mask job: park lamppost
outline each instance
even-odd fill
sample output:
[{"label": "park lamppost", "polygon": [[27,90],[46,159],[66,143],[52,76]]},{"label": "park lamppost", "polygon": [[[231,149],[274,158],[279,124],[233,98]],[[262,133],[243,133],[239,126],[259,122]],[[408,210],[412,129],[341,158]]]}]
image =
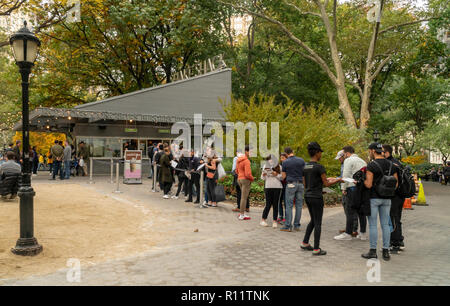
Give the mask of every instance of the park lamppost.
[{"label": "park lamppost", "polygon": [[42,250],[42,246],[38,244],[37,240],[34,236],[34,207],[33,198],[35,193],[31,185],[31,172],[29,160],[29,76],[37,55],[40,41],[28,28],[25,20],[24,27],[10,37],[10,44],[12,47],[16,63],[19,68],[22,80],[22,127],[23,147],[22,158],[23,164],[21,181],[18,193],[20,200],[20,238],[18,239],[15,247],[10,250],[17,255],[31,256],[39,254]]},{"label": "park lamppost", "polygon": [[378,143],[380,139],[379,137],[379,133],[378,130],[375,129],[373,133],[373,135],[374,141]]}]

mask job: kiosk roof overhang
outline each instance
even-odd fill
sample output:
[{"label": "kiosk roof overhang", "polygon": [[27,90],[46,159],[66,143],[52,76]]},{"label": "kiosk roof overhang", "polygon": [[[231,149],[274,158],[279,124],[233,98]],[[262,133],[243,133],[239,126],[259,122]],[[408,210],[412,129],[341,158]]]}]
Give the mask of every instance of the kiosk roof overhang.
[{"label": "kiosk roof overhang", "polygon": [[[186,122],[190,124],[194,124],[194,114],[201,114],[204,122],[215,121],[224,122],[223,106],[220,102],[227,103],[231,101],[231,69],[223,69],[198,76],[110,98],[103,100],[80,105],[72,109],[56,108],[37,108],[30,113],[30,126],[35,130],[45,130],[46,124],[65,126],[78,122],[82,120],[91,123],[108,120],[113,121],[119,121],[132,120],[136,122],[165,123]],[[21,130],[21,121],[15,125],[14,130]]]}]

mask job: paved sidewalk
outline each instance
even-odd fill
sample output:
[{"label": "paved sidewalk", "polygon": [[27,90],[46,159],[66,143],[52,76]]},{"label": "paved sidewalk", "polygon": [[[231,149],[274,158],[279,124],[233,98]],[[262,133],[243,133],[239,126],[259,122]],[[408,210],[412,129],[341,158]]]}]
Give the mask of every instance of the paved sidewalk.
[{"label": "paved sidewalk", "polygon": [[144,209],[149,206],[165,211],[164,217],[174,225],[159,231],[175,231],[176,235],[159,247],[138,256],[108,262],[81,268],[81,283],[68,283],[66,279],[67,269],[49,275],[37,276],[22,280],[6,280],[3,285],[266,285],[446,285],[450,285],[450,187],[425,182],[425,190],[429,207],[414,206],[414,211],[404,211],[403,221],[406,250],[399,255],[393,255],[390,262],[381,261],[381,283],[368,283],[366,276],[369,269],[360,254],[368,250],[368,241],[336,241],[332,239],[344,225],[345,218],[341,207],[326,209],[323,224],[321,246],[329,253],[325,256],[313,257],[310,252],[301,251],[299,245],[309,218],[307,210],[303,210],[301,232],[284,233],[278,230],[259,226],[262,209],[251,209],[252,220],[247,222],[237,220],[236,214],[231,212],[232,205],[221,204],[219,208],[198,209],[182,200],[162,200],[161,195],[150,192],[149,181],[137,186],[121,185],[122,195],[110,192],[115,188],[104,178],[102,183],[97,179],[95,184],[89,185],[79,180],[73,180],[120,200],[126,205],[136,205]]}]

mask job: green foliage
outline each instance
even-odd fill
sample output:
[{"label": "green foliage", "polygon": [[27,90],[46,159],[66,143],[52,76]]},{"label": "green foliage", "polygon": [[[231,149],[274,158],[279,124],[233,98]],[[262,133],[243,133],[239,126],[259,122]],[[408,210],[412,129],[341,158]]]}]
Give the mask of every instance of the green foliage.
[{"label": "green foliage", "polygon": [[447,115],[440,120],[436,122],[430,122],[423,132],[419,137],[419,143],[421,147],[433,150],[438,152],[442,154],[445,162],[450,158],[450,126]]},{"label": "green foliage", "polygon": [[[291,146],[297,156],[303,157],[305,160],[309,160],[306,148],[307,144],[312,141],[317,141],[322,147],[324,151],[321,163],[327,168],[329,175],[336,175],[340,173],[340,164],[334,158],[337,152],[347,145],[353,145],[359,153],[365,152],[366,144],[360,131],[349,128],[341,118],[339,112],[331,110],[321,105],[314,107],[306,107],[287,98],[282,104],[275,102],[274,96],[261,95],[251,97],[248,102],[242,99],[233,99],[232,103],[224,106],[224,110],[227,120],[233,122],[267,122],[269,127],[271,122],[279,122],[279,134],[280,152],[282,152],[286,146]],[[272,131],[268,131],[269,136]]]},{"label": "green foliage", "polygon": [[80,22],[68,24],[64,21],[48,30],[42,38],[42,59],[39,66],[41,78],[39,83],[40,95],[34,104],[52,105],[76,105],[103,97],[120,94],[171,82],[177,72],[199,61],[222,53],[226,48],[221,22],[223,13],[215,2],[203,0],[192,1],[186,0],[144,0],[130,1],[108,0],[87,0],[83,2]]}]

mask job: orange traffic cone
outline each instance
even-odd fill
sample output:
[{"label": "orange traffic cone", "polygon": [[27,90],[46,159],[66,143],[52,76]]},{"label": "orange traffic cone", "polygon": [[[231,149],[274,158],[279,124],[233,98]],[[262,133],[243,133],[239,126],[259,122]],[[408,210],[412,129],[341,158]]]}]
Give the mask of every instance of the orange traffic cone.
[{"label": "orange traffic cone", "polygon": [[413,210],[411,202],[411,198],[406,198],[403,205],[403,209],[412,210]]}]

